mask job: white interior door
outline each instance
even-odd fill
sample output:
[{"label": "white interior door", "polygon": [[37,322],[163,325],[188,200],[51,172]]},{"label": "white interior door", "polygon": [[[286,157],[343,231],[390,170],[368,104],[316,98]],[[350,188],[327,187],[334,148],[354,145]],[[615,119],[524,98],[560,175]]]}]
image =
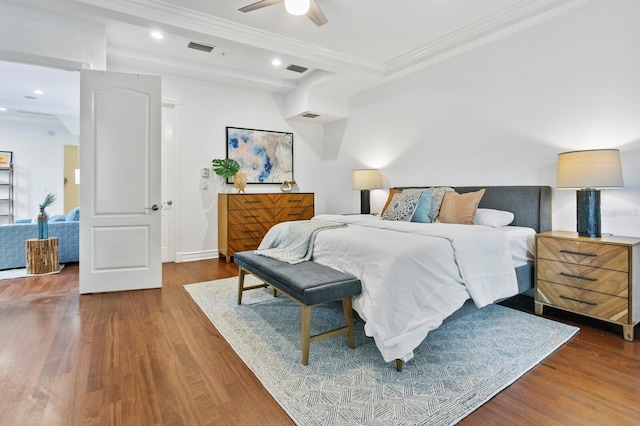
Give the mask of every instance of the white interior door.
[{"label": "white interior door", "polygon": [[104,292],[161,287],[162,277],[160,248],[161,194],[160,160],[161,148],[161,77],[87,70],[81,72],[81,136],[80,165],[82,176],[80,188],[80,293]]}]

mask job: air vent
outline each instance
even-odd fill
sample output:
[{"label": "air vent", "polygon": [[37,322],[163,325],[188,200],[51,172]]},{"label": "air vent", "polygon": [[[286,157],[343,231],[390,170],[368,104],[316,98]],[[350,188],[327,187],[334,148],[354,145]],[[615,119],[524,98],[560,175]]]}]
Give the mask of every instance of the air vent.
[{"label": "air vent", "polygon": [[302,117],[309,118],[313,119],[319,117],[319,114],[316,114],[308,112],[301,115]]},{"label": "air vent", "polygon": [[202,51],[209,53],[216,47],[200,43],[193,42],[189,42],[188,47],[189,48]]},{"label": "air vent", "polygon": [[285,69],[299,73],[303,73],[308,70],[308,68],[292,64]]}]

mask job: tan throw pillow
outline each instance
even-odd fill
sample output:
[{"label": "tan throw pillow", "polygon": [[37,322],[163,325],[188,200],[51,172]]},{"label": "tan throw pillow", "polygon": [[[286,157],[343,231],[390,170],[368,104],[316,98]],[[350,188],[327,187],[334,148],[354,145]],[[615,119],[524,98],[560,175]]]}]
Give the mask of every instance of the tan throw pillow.
[{"label": "tan throw pillow", "polygon": [[439,221],[443,223],[467,224],[471,225],[474,224],[474,219],[478,204],[485,192],[485,188],[475,192],[461,194],[454,192],[447,192],[444,197],[439,214]]},{"label": "tan throw pillow", "polygon": [[387,200],[380,214],[381,217],[387,209],[392,200],[394,195],[398,193],[402,193],[402,191],[397,189],[391,188],[389,192],[389,195]]}]

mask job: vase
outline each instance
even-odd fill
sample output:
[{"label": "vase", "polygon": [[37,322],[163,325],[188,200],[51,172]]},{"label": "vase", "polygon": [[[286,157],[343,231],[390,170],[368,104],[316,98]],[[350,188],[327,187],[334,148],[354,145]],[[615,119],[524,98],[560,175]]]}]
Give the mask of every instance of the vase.
[{"label": "vase", "polygon": [[246,173],[244,172],[237,172],[234,176],[234,186],[238,189],[238,193],[245,193],[245,189],[247,184],[247,180],[248,178]]},{"label": "vase", "polygon": [[48,219],[45,209],[41,208],[37,218],[37,239],[48,239]]}]

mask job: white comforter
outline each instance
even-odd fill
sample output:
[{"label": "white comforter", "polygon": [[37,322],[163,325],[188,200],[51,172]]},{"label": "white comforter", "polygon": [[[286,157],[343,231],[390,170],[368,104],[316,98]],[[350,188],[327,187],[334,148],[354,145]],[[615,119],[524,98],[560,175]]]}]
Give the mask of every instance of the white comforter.
[{"label": "white comforter", "polygon": [[[471,296],[477,306],[481,307],[517,293],[517,281],[507,240],[503,232],[493,228],[473,225],[429,224],[388,221],[369,215],[319,215],[316,219],[347,223],[347,227],[322,231],[316,235],[312,261],[352,274],[360,279],[363,287],[361,295],[354,298],[354,308],[365,322],[365,333],[373,338],[386,362],[399,359],[407,361],[413,358],[413,351],[431,331],[436,328]],[[269,248],[287,230],[288,222],[275,225],[263,239],[259,249]]]}]

